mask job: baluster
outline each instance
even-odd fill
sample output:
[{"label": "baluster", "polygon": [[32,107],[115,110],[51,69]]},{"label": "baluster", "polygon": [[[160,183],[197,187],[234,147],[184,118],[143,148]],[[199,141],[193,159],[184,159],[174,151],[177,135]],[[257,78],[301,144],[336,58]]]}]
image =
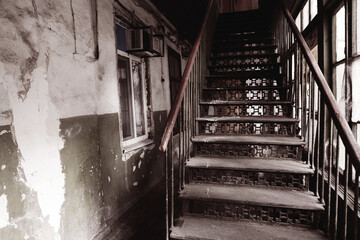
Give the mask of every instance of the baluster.
[{"label": "baluster", "polygon": [[[317,87],[317,132],[316,136],[317,140],[316,151],[316,172],[315,170],[316,178],[316,185],[315,190],[316,188],[316,194],[319,198],[320,195],[320,199],[321,203],[323,201],[323,197],[322,194],[319,194],[319,183],[320,159],[320,129],[321,125],[320,116],[320,103],[321,97],[319,89]],[[322,184],[322,189],[324,188]]]},{"label": "baluster", "polygon": [[311,160],[313,168],[318,167],[316,166],[315,165],[315,144],[316,140],[315,136],[316,132],[315,125],[315,113],[316,109],[315,106],[316,106],[315,101],[315,89],[314,78],[311,72],[310,71],[311,96],[311,103],[312,109],[311,124],[312,122],[311,129],[312,129],[311,134],[312,144],[311,145]]},{"label": "baluster", "polygon": [[170,152],[171,158],[171,217],[170,228],[173,228],[174,224],[174,211],[175,193],[175,188],[174,190],[175,183],[174,178],[175,180],[174,171],[174,163],[173,148],[174,144],[173,139],[173,133],[171,133],[170,144],[171,142],[170,146],[171,154]]},{"label": "baluster", "polygon": [[340,153],[340,149],[339,145],[340,141],[339,138],[340,138],[338,133],[336,131],[336,148],[335,159],[336,163],[335,180],[335,200],[334,207],[335,211],[334,222],[334,226],[333,230],[334,234],[334,239],[337,239],[338,225],[339,206],[339,199],[338,201],[339,195],[339,171]]},{"label": "baluster", "polygon": [[179,181],[179,190],[182,190],[184,186],[185,177],[184,168],[185,163],[184,158],[184,134],[183,130],[184,126],[183,117],[184,113],[184,109],[182,106],[182,111],[179,111],[179,120],[180,124],[179,129],[180,127],[179,136],[179,168],[181,169],[181,173],[180,171],[179,174],[181,177],[181,181]]},{"label": "baluster", "polygon": [[327,151],[326,148],[326,137],[325,139],[326,129],[325,121],[326,115],[326,108],[324,103],[324,99],[320,93],[320,107],[321,105],[320,112],[320,116],[319,120],[320,124],[324,124],[324,127],[321,127],[319,130],[320,140],[322,151],[321,151],[322,171],[321,190],[321,198],[320,198],[322,203],[325,203],[325,172]]},{"label": "baluster", "polygon": [[348,192],[349,182],[348,184],[349,178],[349,156],[346,152],[345,162],[344,179],[344,200],[343,205],[344,213],[343,217],[344,223],[343,227],[344,226],[343,230],[342,239],[346,239],[347,237],[347,226],[348,218],[347,220],[348,210]]},{"label": "baluster", "polygon": [[333,147],[332,148],[333,142],[332,144],[333,138],[333,122],[331,118],[330,123],[329,145],[328,172],[328,183],[327,206],[327,232],[330,236],[331,235],[330,231],[331,217],[331,185],[332,173],[332,169]]},{"label": "baluster", "polygon": [[304,59],[302,56],[301,61],[301,71],[300,69],[301,77],[301,87],[302,91],[301,96],[302,103],[301,104],[302,111],[301,116],[301,122],[302,126],[301,129],[302,137],[305,141],[306,139],[306,130],[305,132],[306,126],[306,82],[304,75],[304,72],[306,72],[306,67],[304,67]]},{"label": "baluster", "polygon": [[166,227],[166,240],[169,240],[169,149],[168,147],[165,152],[165,188],[166,194],[165,199],[166,215],[166,219],[165,223]]},{"label": "baluster", "polygon": [[355,172],[355,190],[354,195],[355,193],[354,200],[354,239],[358,239],[358,214],[359,206],[358,208],[359,196],[359,173],[356,169]]},{"label": "baluster", "polygon": [[309,70],[309,73],[306,73],[306,85],[308,90],[307,91],[306,97],[307,101],[307,143],[307,148],[308,154],[307,159],[308,165],[310,162],[310,167],[313,167],[313,162],[311,162],[311,155],[312,147],[311,149],[312,143],[312,126],[311,122],[312,104],[312,98],[311,91],[312,93],[311,84],[311,77],[310,70],[308,67],[305,69]]},{"label": "baluster", "polygon": [[301,59],[300,61],[301,57],[299,46],[296,42],[296,70],[295,74],[296,74],[295,80],[295,84],[296,90],[295,88],[296,93],[295,98],[296,96],[296,101],[295,99],[296,105],[296,116],[300,121],[300,115],[301,117],[300,110],[300,88],[301,84],[300,77],[301,73],[300,71]]}]

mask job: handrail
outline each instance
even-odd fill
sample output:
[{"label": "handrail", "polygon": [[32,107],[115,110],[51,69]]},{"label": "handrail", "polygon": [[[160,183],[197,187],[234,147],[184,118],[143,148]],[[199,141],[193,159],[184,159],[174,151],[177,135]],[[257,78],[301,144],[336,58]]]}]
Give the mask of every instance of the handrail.
[{"label": "handrail", "polygon": [[281,6],[284,14],[287,19],[296,39],[298,42],[306,60],[311,70],[314,75],[315,80],[320,90],[323,95],[331,116],[336,126],[347,151],[351,157],[350,158],[351,163],[353,164],[357,171],[360,171],[360,148],[349,126],[347,121],[341,112],[339,107],[333,94],[318,64],[311,52],[305,40],[297,27],[295,22],[292,16],[287,8],[286,8],[283,0],[281,0]]},{"label": "handrail", "polygon": [[211,7],[214,0],[209,0],[208,4],[202,24],[194,45],[191,52],[189,59],[186,65],[182,79],[174,101],[172,106],[168,117],[167,122],[159,149],[164,152],[166,151],[167,145],[174,127],[181,105],[181,103],[184,97],[185,92],[188,82],[195,60],[201,42],[202,36],[204,32],[207,20],[209,16]]}]

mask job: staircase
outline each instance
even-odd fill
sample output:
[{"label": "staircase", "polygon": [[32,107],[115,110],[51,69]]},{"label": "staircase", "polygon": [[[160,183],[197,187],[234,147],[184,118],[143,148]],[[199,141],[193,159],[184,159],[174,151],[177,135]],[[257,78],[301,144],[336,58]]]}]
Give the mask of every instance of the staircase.
[{"label": "staircase", "polygon": [[293,104],[290,100],[290,88],[281,73],[281,60],[267,19],[259,15],[258,11],[224,14],[219,16],[209,67],[209,74],[206,78],[206,85],[203,89],[200,104],[200,115],[197,119],[197,134],[192,140],[195,155],[186,162],[186,183],[179,196],[182,206],[182,215],[177,219],[171,233],[171,239],[221,239],[226,240],[237,239],[326,239],[317,229],[320,213],[324,211],[324,207],[309,189],[309,181],[314,172],[302,159],[304,141],[297,136],[298,120],[292,117]]}]

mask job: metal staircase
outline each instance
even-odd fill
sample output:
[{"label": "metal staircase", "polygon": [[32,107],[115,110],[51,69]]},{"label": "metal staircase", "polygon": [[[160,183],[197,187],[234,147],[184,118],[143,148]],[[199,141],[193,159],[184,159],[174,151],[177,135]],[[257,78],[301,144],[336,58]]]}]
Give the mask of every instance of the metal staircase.
[{"label": "metal staircase", "polygon": [[309,181],[314,172],[304,160],[302,155],[304,140],[297,136],[298,128],[298,119],[293,118],[293,103],[290,96],[290,87],[281,71],[281,61],[269,23],[258,11],[224,14],[219,16],[208,69],[210,74],[206,76],[206,84],[202,90],[201,98],[198,102],[200,116],[196,118],[196,135],[191,140],[194,151],[191,158],[185,163],[185,184],[178,195],[181,202],[181,214],[176,220],[169,237],[175,239],[326,239],[317,229],[319,222],[320,213],[324,211],[324,207],[309,189]]}]

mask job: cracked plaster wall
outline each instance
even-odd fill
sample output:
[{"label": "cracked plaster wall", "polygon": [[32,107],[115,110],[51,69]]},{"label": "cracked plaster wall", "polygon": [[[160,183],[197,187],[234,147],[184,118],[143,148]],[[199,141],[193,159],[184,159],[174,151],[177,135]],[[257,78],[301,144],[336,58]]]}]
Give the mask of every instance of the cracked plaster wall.
[{"label": "cracked plaster wall", "polygon": [[[148,67],[150,79],[151,97],[151,109],[156,116],[151,130],[155,132],[154,144],[123,155],[119,133],[119,111],[113,8],[114,1],[76,0],[57,1],[53,0],[11,1],[0,0],[0,96],[0,239],[17,240],[90,239],[128,208],[157,182],[162,174],[163,160],[157,151],[157,146],[170,104],[167,58],[150,58]],[[130,11],[134,11],[143,21],[155,26],[159,24],[149,12],[130,1],[121,1]],[[167,45],[178,50],[174,43],[166,40],[165,51]]]}]

